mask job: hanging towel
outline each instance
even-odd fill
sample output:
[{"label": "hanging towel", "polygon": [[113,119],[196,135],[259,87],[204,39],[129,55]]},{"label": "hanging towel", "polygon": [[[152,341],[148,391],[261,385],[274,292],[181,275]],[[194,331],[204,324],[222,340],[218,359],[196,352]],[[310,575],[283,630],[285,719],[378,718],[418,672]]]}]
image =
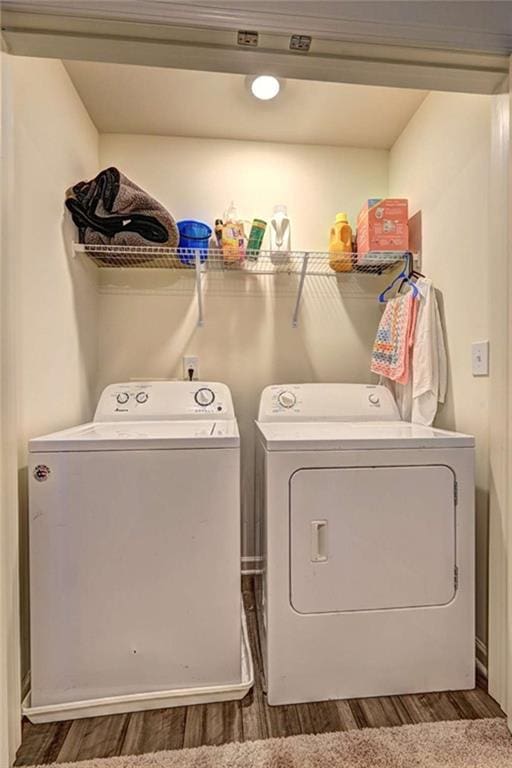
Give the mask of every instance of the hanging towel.
[{"label": "hanging towel", "polygon": [[415,300],[411,292],[405,295],[399,294],[387,302],[377,333],[373,348],[371,364],[371,371],[394,381],[408,382],[409,377],[409,356],[411,343],[414,336],[414,330],[416,313]]},{"label": "hanging towel", "polygon": [[403,385],[397,382],[390,385],[393,392],[403,419],[428,426],[432,424],[436,415],[438,404],[445,401],[447,386],[447,358],[440,314],[435,291],[431,279],[420,278],[416,284],[420,294],[411,358],[411,373],[408,383]]},{"label": "hanging towel", "polygon": [[410,294],[412,299],[411,304],[411,313],[408,330],[406,342],[404,365],[404,370],[401,376],[396,381],[398,384],[405,385],[410,381],[411,356],[414,343],[416,323],[418,303],[418,300],[416,299]]}]

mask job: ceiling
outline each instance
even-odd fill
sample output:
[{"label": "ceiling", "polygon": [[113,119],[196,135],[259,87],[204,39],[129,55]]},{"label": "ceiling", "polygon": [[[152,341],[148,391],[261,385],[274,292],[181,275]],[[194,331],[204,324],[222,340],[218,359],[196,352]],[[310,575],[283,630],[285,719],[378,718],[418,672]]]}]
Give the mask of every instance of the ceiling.
[{"label": "ceiling", "polygon": [[243,75],[94,62],[66,61],[65,66],[92,119],[101,133],[119,133],[219,138],[389,149],[426,96],[424,91],[287,79],[278,97],[270,102],[257,101],[250,93]]}]

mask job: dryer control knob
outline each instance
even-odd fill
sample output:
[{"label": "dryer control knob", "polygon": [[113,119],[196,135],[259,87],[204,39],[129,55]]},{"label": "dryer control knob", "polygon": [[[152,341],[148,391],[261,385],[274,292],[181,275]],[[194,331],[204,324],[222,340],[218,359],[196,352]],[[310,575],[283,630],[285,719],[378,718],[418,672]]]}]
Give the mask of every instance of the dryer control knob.
[{"label": "dryer control knob", "polygon": [[278,401],[281,406],[285,408],[293,408],[296,403],[296,397],[294,393],[287,391],[282,391],[278,396]]},{"label": "dryer control knob", "polygon": [[143,404],[143,403],[147,402],[149,395],[145,392],[141,392],[137,393],[136,398],[137,403]]},{"label": "dryer control knob", "polygon": [[123,405],[127,403],[129,399],[129,394],[125,392],[118,393],[116,399],[119,404]]},{"label": "dryer control knob", "polygon": [[368,397],[369,402],[374,405],[380,405],[380,399],[378,395],[376,394],[370,394]]},{"label": "dryer control knob", "polygon": [[215,395],[213,391],[207,387],[203,387],[196,392],[194,397],[197,404],[201,406],[206,407],[212,405],[215,399]]}]

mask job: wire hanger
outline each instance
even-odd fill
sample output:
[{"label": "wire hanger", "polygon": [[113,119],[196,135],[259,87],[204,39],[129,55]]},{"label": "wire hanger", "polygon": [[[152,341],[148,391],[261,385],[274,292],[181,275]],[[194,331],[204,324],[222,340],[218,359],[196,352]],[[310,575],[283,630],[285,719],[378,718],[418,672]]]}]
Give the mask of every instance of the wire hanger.
[{"label": "wire hanger", "polygon": [[387,303],[386,294],[401,280],[400,288],[406,282],[412,289],[413,298],[417,298],[419,295],[419,290],[411,278],[413,274],[417,274],[422,277],[421,273],[415,273],[412,267],[413,261],[412,253],[408,252],[406,255],[406,259],[402,270],[379,296],[379,303]]},{"label": "wire hanger", "polygon": [[419,278],[424,278],[425,275],[414,268],[410,269],[408,274],[409,280],[407,278],[403,278],[401,283],[397,290],[397,293],[400,293],[402,288],[405,284],[409,284],[411,279],[417,280]]}]

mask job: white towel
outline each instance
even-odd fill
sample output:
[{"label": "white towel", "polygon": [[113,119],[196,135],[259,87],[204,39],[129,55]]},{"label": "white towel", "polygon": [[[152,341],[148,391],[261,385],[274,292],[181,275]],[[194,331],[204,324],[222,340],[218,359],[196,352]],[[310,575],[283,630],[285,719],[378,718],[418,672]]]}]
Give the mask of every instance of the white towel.
[{"label": "white towel", "polygon": [[444,403],[447,386],[447,360],[440,315],[434,288],[431,279],[419,278],[416,284],[421,295],[417,315],[414,342],[412,350],[411,373],[408,384],[402,385],[395,383],[392,387],[402,418],[408,421],[428,426],[432,424],[437,413],[438,403]]}]

